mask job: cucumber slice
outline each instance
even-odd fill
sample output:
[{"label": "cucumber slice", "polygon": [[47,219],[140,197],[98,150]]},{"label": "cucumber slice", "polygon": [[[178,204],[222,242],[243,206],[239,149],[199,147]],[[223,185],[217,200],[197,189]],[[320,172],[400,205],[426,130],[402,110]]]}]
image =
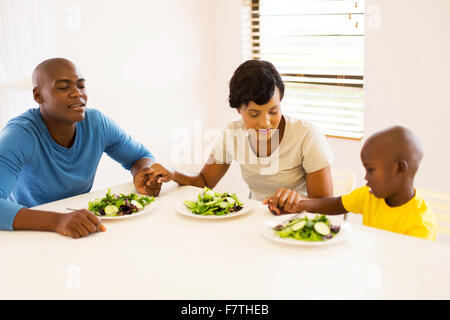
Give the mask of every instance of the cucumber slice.
[{"label": "cucumber slice", "polygon": [[330,229],[327,224],[326,224],[323,222],[318,222],[314,224],[314,227],[315,231],[324,236],[329,234],[330,233]]},{"label": "cucumber slice", "polygon": [[304,220],[302,220],[298,222],[292,226],[292,230],[295,231],[297,231],[301,229],[306,225],[306,221]]},{"label": "cucumber slice", "polygon": [[136,200],[132,200],[131,203],[133,205],[137,207],[139,209],[137,210],[142,210],[144,208],[142,204]]},{"label": "cucumber slice", "polygon": [[213,200],[214,198],[214,192],[212,190],[208,190],[204,193],[203,198],[203,199],[207,201],[209,200]]},{"label": "cucumber slice", "polygon": [[109,205],[105,207],[104,211],[106,215],[113,215],[117,214],[119,210],[116,206],[112,205]]},{"label": "cucumber slice", "polygon": [[236,202],[233,198],[229,197],[227,197],[226,200],[232,205],[234,205]]},{"label": "cucumber slice", "polygon": [[283,238],[287,237],[291,234],[292,230],[291,227],[287,227],[289,228],[286,228],[276,232],[281,238]]},{"label": "cucumber slice", "polygon": [[305,219],[302,217],[298,217],[300,218],[296,218],[289,221],[286,226],[292,226]]},{"label": "cucumber slice", "polygon": [[230,203],[229,202],[221,201],[223,202],[219,202],[218,205],[221,209],[227,209],[230,205]]},{"label": "cucumber slice", "polygon": [[192,209],[196,207],[196,202],[194,201],[184,200],[183,203],[185,206],[192,210]]}]

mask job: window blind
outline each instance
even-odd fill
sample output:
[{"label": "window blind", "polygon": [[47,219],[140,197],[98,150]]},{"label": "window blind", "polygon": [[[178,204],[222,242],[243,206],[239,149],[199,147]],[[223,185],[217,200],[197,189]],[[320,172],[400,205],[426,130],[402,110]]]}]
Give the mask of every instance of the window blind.
[{"label": "window blind", "polygon": [[364,18],[365,0],[243,0],[242,12],[243,16],[243,54],[245,59],[262,59],[273,63],[282,76],[286,88],[282,106],[285,113],[315,123],[328,135],[348,138],[361,139],[363,135],[363,125],[364,33],[365,25]]}]

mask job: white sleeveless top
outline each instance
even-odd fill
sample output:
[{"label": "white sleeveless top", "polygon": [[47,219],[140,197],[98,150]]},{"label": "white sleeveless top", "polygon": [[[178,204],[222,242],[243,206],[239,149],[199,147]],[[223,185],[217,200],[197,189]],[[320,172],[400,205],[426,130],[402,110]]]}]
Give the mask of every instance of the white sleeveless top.
[{"label": "white sleeveless top", "polygon": [[317,126],[307,121],[296,119],[283,115],[286,124],[283,137],[278,147],[274,147],[270,157],[258,157],[250,145],[248,137],[249,133],[245,128],[241,119],[233,121],[225,128],[221,138],[217,141],[212,154],[217,163],[230,163],[234,160],[240,164],[242,175],[251,192],[250,198],[261,201],[272,195],[280,188],[289,188],[306,196],[306,173],[311,173],[322,169],[329,165],[335,159],[324,135]]}]

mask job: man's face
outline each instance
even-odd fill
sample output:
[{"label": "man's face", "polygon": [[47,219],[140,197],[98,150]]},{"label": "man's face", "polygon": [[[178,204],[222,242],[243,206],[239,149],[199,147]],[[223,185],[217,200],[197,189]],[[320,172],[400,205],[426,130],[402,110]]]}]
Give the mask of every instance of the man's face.
[{"label": "man's face", "polygon": [[366,171],[365,179],[368,183],[366,185],[370,188],[372,193],[378,198],[390,198],[395,192],[397,184],[397,181],[395,173],[395,165],[388,155],[372,144],[364,146],[361,152],[361,159]]},{"label": "man's face", "polygon": [[68,123],[74,123],[84,120],[87,101],[87,93],[85,87],[85,81],[75,66],[69,63],[60,63],[48,67],[43,71],[40,80],[39,87],[34,91],[35,99],[40,105],[45,116],[52,120]]},{"label": "man's face", "polygon": [[252,101],[247,106],[243,106],[239,109],[245,128],[251,132],[249,133],[260,141],[269,141],[279,127],[282,116],[280,105],[280,96],[279,89],[275,86],[274,94],[267,104],[262,105],[258,105]]}]

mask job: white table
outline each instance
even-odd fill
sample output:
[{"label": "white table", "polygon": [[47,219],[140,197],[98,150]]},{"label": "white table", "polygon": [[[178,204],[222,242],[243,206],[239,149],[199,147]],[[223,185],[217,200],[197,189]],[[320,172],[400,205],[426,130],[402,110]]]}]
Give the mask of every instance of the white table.
[{"label": "white table", "polygon": [[[104,222],[107,231],[76,240],[53,233],[28,231],[0,232],[0,299],[251,299],[450,299],[450,249],[444,245],[363,226],[352,225],[352,232],[348,240],[328,246],[316,247],[304,247],[280,244],[264,238],[261,233],[263,222],[274,217],[266,207],[254,200],[252,212],[235,218],[212,221],[186,217],[174,212],[175,205],[185,199],[194,198],[201,190],[193,187],[179,187],[169,182],[156,200],[157,209],[144,215],[122,220]],[[37,208],[64,212],[66,208],[81,208],[90,200],[104,196],[106,189],[36,207]],[[131,183],[112,188],[113,192],[136,192]]]}]

